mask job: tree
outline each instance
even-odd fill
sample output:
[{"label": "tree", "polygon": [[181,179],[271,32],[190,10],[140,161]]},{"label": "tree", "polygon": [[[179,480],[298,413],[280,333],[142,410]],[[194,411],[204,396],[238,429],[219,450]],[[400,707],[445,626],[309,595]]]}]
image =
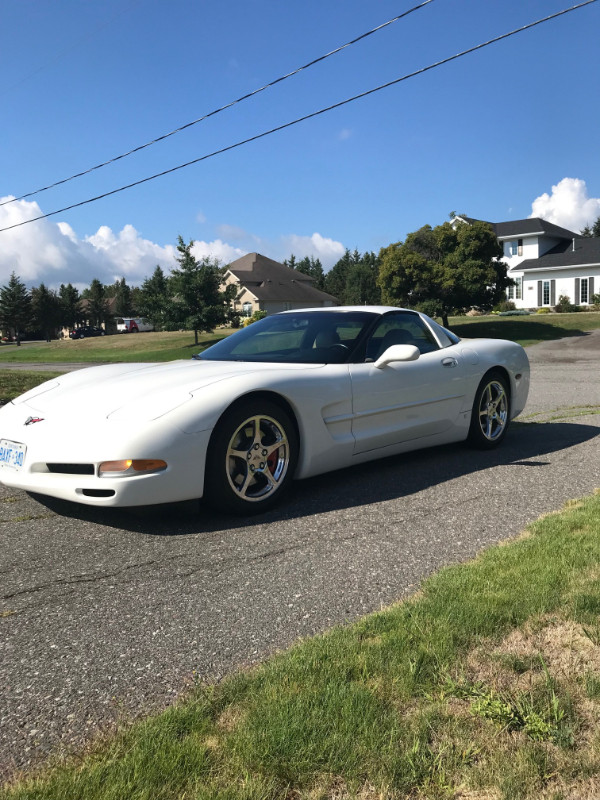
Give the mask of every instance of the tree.
[{"label": "tree", "polygon": [[356,250],[352,253],[347,248],[344,255],[325,276],[324,287],[325,291],[337,298],[343,305],[380,303],[380,290],[377,283],[377,278],[379,267],[379,258],[371,252],[362,255]]},{"label": "tree", "polygon": [[585,238],[589,238],[593,237],[596,238],[600,238],[600,215],[596,220],[591,227],[587,224],[581,231],[580,235]]},{"label": "tree", "polygon": [[195,344],[198,344],[198,333],[202,331],[211,332],[218,325],[227,322],[231,300],[235,295],[235,285],[228,286],[224,291],[220,289],[224,271],[219,266],[218,261],[205,257],[199,261],[190,253],[195,242],[191,241],[186,245],[179,235],[177,249],[179,253],[177,260],[180,268],[172,270],[170,281],[173,297],[172,311],[175,321],[184,328],[194,330]]},{"label": "tree", "polygon": [[144,280],[137,296],[136,307],[140,315],[151,320],[156,330],[164,330],[173,316],[171,312],[172,296],[169,282],[160,266],[156,266],[152,276]]},{"label": "tree", "polygon": [[61,307],[60,300],[56,292],[49,290],[43,282],[39,287],[31,289],[31,301],[33,326],[43,332],[47,342],[51,340],[52,336],[56,334],[56,329],[60,323],[61,313]]},{"label": "tree", "polygon": [[346,288],[347,279],[349,270],[352,264],[352,257],[349,249],[346,249],[344,256],[339,260],[325,276],[325,291],[338,299],[343,305]]},{"label": "tree", "polygon": [[357,259],[353,256],[353,262],[348,269],[343,303],[351,305],[378,305],[381,301],[381,291],[377,283],[377,279],[379,267],[379,261],[373,252],[363,254]]},{"label": "tree", "polygon": [[104,286],[98,279],[94,278],[91,283],[89,289],[84,292],[85,299],[87,300],[87,310],[86,314],[91,325],[96,326],[101,326],[108,316],[108,304],[106,298],[106,291]]},{"label": "tree", "polygon": [[126,317],[131,316],[133,312],[132,295],[132,290],[127,284],[124,277],[114,283],[115,315],[122,317]]},{"label": "tree", "polygon": [[390,245],[380,251],[379,285],[381,289],[383,302],[393,304],[420,308],[435,316],[441,316],[444,325],[448,325],[448,316],[452,313],[461,313],[474,306],[486,310],[505,297],[505,291],[511,282],[507,276],[506,265],[499,260],[502,250],[491,226],[484,222],[476,221],[469,224],[459,222],[455,228],[448,222],[433,228],[428,225],[408,235],[405,241]]},{"label": "tree", "polygon": [[313,278],[315,282],[314,285],[317,289],[324,290],[325,276],[320,259],[316,259],[312,256],[307,256],[296,263],[296,270]]},{"label": "tree", "polygon": [[0,326],[14,334],[18,346],[20,346],[20,336],[31,320],[31,297],[24,283],[12,272],[8,284],[0,289]]},{"label": "tree", "polygon": [[59,291],[60,315],[59,321],[64,327],[73,328],[82,321],[81,298],[78,290],[70,283],[66,285],[61,284]]}]

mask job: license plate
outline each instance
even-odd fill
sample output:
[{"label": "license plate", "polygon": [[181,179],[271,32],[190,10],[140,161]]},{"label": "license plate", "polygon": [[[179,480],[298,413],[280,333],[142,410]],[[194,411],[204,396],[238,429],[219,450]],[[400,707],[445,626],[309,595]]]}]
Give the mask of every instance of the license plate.
[{"label": "license plate", "polygon": [[4,439],[0,439],[0,468],[6,468],[18,470],[22,468],[24,463],[26,452],[26,446],[23,444]]}]

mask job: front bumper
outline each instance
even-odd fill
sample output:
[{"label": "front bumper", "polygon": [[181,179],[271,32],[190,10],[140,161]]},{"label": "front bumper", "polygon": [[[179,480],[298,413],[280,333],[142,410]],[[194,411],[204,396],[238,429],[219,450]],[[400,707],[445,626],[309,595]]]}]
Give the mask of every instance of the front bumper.
[{"label": "front bumper", "polygon": [[[88,505],[110,507],[142,506],[200,498],[203,494],[205,459],[211,431],[207,430],[189,434],[163,423],[148,423],[143,434],[134,433],[124,424],[105,420],[92,431],[82,433],[74,429],[51,425],[45,421],[27,426],[23,423],[29,412],[22,406],[3,408],[0,417],[0,438],[24,444],[27,449],[23,466],[19,470],[0,465],[0,482],[6,486]],[[123,459],[144,459],[159,458],[167,462],[167,469],[154,473],[115,477],[98,477],[98,465],[104,461]],[[92,464],[94,474],[72,474],[50,471],[48,464]]]}]

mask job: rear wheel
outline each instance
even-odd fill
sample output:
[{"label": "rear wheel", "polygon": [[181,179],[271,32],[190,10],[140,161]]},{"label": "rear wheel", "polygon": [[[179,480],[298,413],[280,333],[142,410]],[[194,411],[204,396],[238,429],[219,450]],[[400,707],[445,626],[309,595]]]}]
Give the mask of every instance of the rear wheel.
[{"label": "rear wheel", "polygon": [[478,387],[473,406],[468,440],[472,445],[481,449],[489,449],[498,445],[506,434],[510,419],[510,408],[509,389],[507,380],[502,373],[495,371],[486,374]]},{"label": "rear wheel", "polygon": [[267,510],[280,501],[292,480],[298,456],[298,438],[294,424],[288,413],[271,400],[251,399],[233,406],[220,420],[212,436],[207,456],[205,476],[205,498],[208,503],[222,511],[251,515]]}]

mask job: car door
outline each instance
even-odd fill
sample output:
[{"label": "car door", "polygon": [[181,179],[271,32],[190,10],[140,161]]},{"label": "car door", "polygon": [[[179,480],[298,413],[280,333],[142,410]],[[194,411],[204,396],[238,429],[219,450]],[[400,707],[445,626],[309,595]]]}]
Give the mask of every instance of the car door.
[{"label": "car door", "polygon": [[[350,365],[353,410],[352,425],[356,454],[401,443],[409,440],[440,434],[454,425],[462,409],[469,383],[468,368],[457,346],[442,347],[417,313],[395,312],[384,316],[373,332],[366,345],[364,362]],[[392,362],[380,369],[374,363],[390,344],[414,344],[421,352],[417,360]]]}]

